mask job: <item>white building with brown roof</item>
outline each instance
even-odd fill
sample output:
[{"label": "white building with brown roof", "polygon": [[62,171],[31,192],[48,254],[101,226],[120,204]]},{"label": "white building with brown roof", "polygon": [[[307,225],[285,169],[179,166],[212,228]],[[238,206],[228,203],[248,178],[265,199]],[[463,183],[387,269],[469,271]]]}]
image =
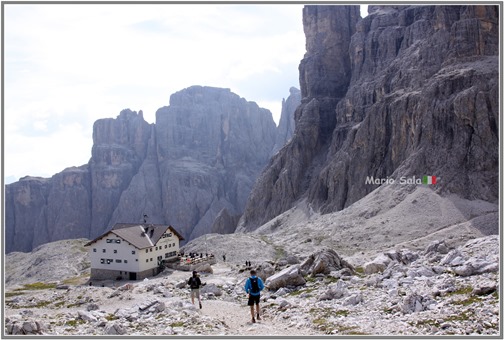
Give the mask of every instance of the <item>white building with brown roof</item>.
[{"label": "white building with brown roof", "polygon": [[147,224],[130,224],[118,223],[110,230],[86,244],[89,248],[89,254],[91,265],[91,280],[116,279],[138,280],[158,274],[163,261],[168,261],[177,259],[180,243],[184,239],[172,226]]}]

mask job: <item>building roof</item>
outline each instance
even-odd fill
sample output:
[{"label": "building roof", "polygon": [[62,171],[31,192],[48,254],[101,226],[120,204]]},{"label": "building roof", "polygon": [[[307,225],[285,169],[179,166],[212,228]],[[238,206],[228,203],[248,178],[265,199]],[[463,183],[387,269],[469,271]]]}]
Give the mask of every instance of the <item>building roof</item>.
[{"label": "building roof", "polygon": [[164,225],[144,224],[117,223],[108,231],[91,241],[85,244],[86,247],[96,242],[110,233],[117,235],[137,248],[140,249],[148,248],[156,245],[166,231],[169,230],[175,234],[181,241],[185,239],[171,226]]}]

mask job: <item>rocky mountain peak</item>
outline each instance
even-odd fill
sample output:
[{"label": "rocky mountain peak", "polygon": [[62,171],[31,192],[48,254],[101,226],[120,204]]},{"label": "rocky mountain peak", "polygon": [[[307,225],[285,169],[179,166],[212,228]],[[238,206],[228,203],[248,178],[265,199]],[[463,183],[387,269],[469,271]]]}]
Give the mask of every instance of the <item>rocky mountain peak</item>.
[{"label": "rocky mountain peak", "polygon": [[433,189],[440,193],[454,193],[466,198],[496,202],[498,195],[498,132],[498,18],[496,6],[440,6],[428,5],[406,6],[381,6],[370,6],[368,16],[359,21],[357,6],[304,6],[303,20],[307,43],[307,52],[300,65],[302,103],[296,111],[296,128],[292,141],[272,159],[255,186],[238,228],[241,232],[253,230],[305,199],[316,210],[324,213],[341,210],[362,198],[379,186],[366,184],[366,178],[393,179],[420,177],[427,175],[437,176],[439,180]]},{"label": "rocky mountain peak", "polygon": [[7,251],[28,251],[41,244],[65,238],[83,237],[92,239],[119,222],[140,222],[144,214],[148,214],[150,223],[167,223],[173,225],[188,239],[212,231],[233,232],[256,178],[266,163],[276,140],[277,131],[270,111],[244,99],[227,89],[199,86],[193,86],[173,94],[170,98],[170,105],[158,110],[156,124],[149,124],[144,120],[142,111],[122,110],[116,118],[99,119],[94,123],[92,157],[87,165],[68,168],[48,179],[25,178],[6,187],[6,217]]}]

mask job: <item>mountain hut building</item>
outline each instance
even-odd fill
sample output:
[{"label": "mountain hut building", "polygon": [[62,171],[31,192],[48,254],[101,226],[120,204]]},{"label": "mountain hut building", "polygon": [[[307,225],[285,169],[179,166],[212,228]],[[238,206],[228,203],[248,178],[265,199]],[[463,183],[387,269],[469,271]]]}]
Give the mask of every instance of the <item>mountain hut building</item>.
[{"label": "mountain hut building", "polygon": [[138,280],[157,275],[162,270],[164,262],[177,261],[180,247],[180,241],[185,240],[172,226],[148,224],[133,224],[119,223],[114,225],[112,229],[84,245],[89,247],[89,254],[91,265],[91,280],[121,279]]}]

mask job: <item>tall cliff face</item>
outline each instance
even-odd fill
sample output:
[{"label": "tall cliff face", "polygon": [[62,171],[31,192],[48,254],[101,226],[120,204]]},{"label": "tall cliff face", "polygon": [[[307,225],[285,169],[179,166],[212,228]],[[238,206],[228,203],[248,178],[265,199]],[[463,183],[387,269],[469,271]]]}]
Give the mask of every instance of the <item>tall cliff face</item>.
[{"label": "tall cliff face", "polygon": [[[93,142],[92,155],[89,165],[92,192],[91,207],[91,226],[90,235],[98,235],[109,227],[112,215],[118,204],[122,194],[130,185],[132,178],[138,171],[146,156],[148,142],[153,137],[153,129],[143,118],[142,112],[137,113],[130,110],[123,110],[116,119],[101,119],[95,122],[93,130]],[[138,221],[139,217],[134,221]]]},{"label": "tall cliff face", "polygon": [[273,157],[252,191],[244,213],[239,223],[237,231],[253,230],[265,222],[292,207],[294,203],[305,194],[309,186],[310,178],[318,169],[322,160],[320,156],[328,149],[328,142],[335,124],[334,107],[346,93],[350,80],[350,60],[348,52],[351,37],[355,31],[355,25],[360,17],[358,6],[305,6],[303,10],[303,20],[306,38],[306,54],[299,67],[302,103],[297,109],[295,115],[295,132],[290,142]]},{"label": "tall cliff face", "polygon": [[[366,177],[391,178],[431,175],[438,176],[437,192],[452,192],[466,198],[496,201],[498,194],[498,7],[479,6],[369,6],[370,15],[356,23],[350,6],[307,6],[303,12],[308,51],[300,66],[303,103],[296,112],[296,130],[292,141],[274,158],[254,189],[238,228],[242,231],[252,230],[294,205],[297,200],[305,197],[313,208],[326,212],[341,210],[374,190],[378,186],[366,184]],[[340,42],[345,40],[349,30],[352,36],[347,45]],[[329,15],[341,18],[332,24]]]},{"label": "tall cliff face", "polygon": [[259,108],[254,102],[249,102],[226,89],[203,87],[192,87],[171,95],[170,106],[159,109],[156,115],[158,144],[157,150],[163,195],[164,217],[179,227],[184,235],[194,238],[205,233],[221,210],[226,209],[230,215],[239,215],[243,212],[248,196],[257,177],[267,161],[275,141],[275,125],[270,111]]},{"label": "tall cliff face", "polygon": [[171,223],[188,239],[210,232],[232,233],[256,179],[268,159],[276,139],[276,129],[270,112],[224,89],[194,86],[172,95],[169,106],[158,110],[156,124],[148,124],[143,118],[142,113],[124,109],[115,119],[100,119],[94,123],[92,157],[87,165],[67,169],[48,179],[28,177],[6,186],[6,251],[29,251],[41,244],[61,239],[80,238],[94,238],[118,222],[140,222],[146,213],[151,223]]},{"label": "tall cliff face", "polygon": [[297,108],[301,103],[301,91],[295,87],[291,87],[289,91],[290,95],[282,101],[282,107],[281,114],[279,122],[277,129],[277,134],[276,138],[275,145],[272,151],[272,156],[286,144],[290,141],[294,133],[295,127],[295,112]]}]

